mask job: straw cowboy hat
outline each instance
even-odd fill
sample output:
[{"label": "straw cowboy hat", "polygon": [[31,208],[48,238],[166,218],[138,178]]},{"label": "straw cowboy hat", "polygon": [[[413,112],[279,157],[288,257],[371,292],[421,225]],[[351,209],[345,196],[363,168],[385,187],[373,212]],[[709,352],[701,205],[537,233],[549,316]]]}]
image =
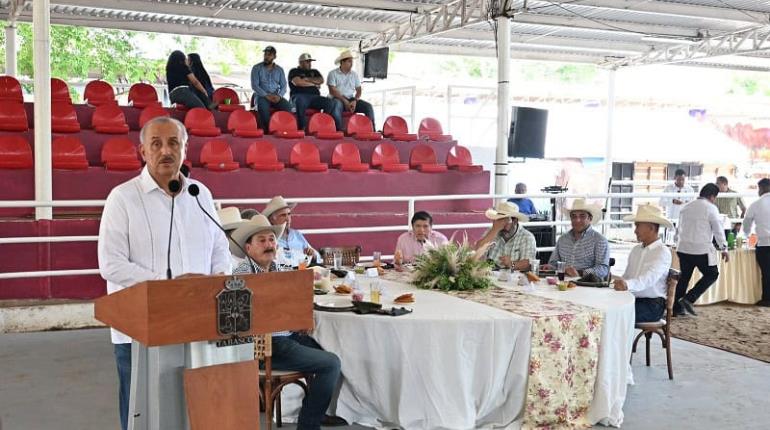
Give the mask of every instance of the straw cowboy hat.
[{"label": "straw cowboy hat", "polygon": [[509,217],[514,217],[523,222],[529,221],[529,217],[526,215],[519,212],[519,207],[514,203],[506,201],[501,201],[493,208],[488,209],[485,213],[486,217],[491,220],[496,220]]},{"label": "straw cowboy hat", "polygon": [[660,208],[651,204],[645,204],[638,207],[636,214],[625,216],[622,220],[632,222],[644,222],[656,224],[668,228],[673,228],[673,224],[663,216]]},{"label": "straw cowboy hat", "polygon": [[242,220],[239,209],[237,207],[231,206],[216,211],[222,226],[225,230],[233,230],[237,228],[241,223],[247,221],[243,219]]},{"label": "straw cowboy hat", "polygon": [[286,202],[282,196],[274,196],[271,200],[266,206],[262,213],[265,217],[269,218],[271,215],[279,210],[286,208],[292,208],[296,207],[296,204],[290,204]]},{"label": "straw cowboy hat", "polygon": [[591,214],[592,218],[591,223],[593,225],[597,224],[601,221],[602,215],[602,209],[600,205],[596,204],[591,204],[587,203],[585,199],[579,198],[574,200],[571,208],[567,208],[566,210],[571,213],[573,211],[583,211]]},{"label": "straw cowboy hat", "polygon": [[343,50],[339,55],[334,61],[335,65],[340,65],[341,61],[349,58],[354,58],[354,57],[353,53],[349,50]]},{"label": "straw cowboy hat", "polygon": [[[255,234],[267,230],[272,231],[277,237],[281,236],[284,230],[285,224],[277,225],[272,225],[265,215],[256,215],[249,220],[242,223],[231,235],[232,240],[236,242],[241,248],[245,248],[246,242]],[[241,249],[231,249],[231,252],[236,256],[240,258],[244,258],[246,257]]]}]

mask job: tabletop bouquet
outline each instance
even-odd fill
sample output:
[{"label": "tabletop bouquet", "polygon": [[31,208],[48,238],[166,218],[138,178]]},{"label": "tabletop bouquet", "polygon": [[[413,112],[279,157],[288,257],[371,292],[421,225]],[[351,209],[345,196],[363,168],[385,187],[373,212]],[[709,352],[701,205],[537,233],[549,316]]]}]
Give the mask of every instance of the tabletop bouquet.
[{"label": "tabletop bouquet", "polygon": [[485,252],[475,251],[465,239],[461,245],[452,241],[440,247],[429,249],[424,253],[418,256],[415,262],[413,282],[418,288],[427,289],[454,290],[465,290],[484,289],[490,287],[492,283],[489,277],[491,268],[489,263],[480,258]]}]

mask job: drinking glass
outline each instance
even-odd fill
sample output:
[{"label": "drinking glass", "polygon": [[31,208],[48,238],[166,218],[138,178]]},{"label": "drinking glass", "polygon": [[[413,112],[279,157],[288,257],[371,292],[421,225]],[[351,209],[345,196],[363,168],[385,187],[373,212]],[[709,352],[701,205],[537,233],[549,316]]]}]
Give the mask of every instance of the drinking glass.
[{"label": "drinking glass", "polygon": [[535,259],[530,259],[529,261],[530,267],[530,271],[537,275],[539,272],[539,264],[540,264],[539,260]]},{"label": "drinking glass", "polygon": [[502,282],[507,282],[510,280],[511,276],[511,269],[509,268],[501,268],[499,272],[499,275],[498,280]]},{"label": "drinking glass", "polygon": [[380,266],[381,253],[378,251],[374,251],[373,254],[373,266],[378,267]]},{"label": "drinking glass", "polygon": [[561,261],[558,261],[556,265],[556,270],[559,281],[563,281],[565,277],[566,263]]},{"label": "drinking glass", "polygon": [[335,250],[333,253],[333,263],[334,269],[340,269],[342,265],[342,252],[339,250]]},{"label": "drinking glass", "polygon": [[379,304],[381,301],[381,289],[380,285],[378,281],[375,280],[370,283],[370,302]]}]

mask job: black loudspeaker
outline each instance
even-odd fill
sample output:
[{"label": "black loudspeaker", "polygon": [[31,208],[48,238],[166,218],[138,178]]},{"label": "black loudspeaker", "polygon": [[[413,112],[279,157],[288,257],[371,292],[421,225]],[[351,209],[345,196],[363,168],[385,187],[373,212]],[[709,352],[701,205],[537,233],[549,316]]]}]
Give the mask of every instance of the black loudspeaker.
[{"label": "black loudspeaker", "polygon": [[508,142],[508,155],[511,157],[534,158],[544,158],[544,154],[547,124],[548,114],[548,110],[524,107],[513,107],[512,110],[510,130]]}]

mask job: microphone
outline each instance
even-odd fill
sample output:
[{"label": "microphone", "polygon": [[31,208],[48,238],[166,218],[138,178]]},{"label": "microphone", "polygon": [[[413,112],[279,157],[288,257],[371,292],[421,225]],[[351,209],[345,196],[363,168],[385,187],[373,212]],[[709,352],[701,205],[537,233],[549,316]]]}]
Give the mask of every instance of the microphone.
[{"label": "microphone", "polygon": [[241,250],[246,257],[246,261],[247,260],[253,273],[257,273],[254,263],[248,255],[243,247],[235,241],[228,235],[226,230],[208,213],[202,205],[198,197],[200,193],[200,188],[195,184],[190,184],[188,187],[188,193],[195,198],[197,204],[203,213],[223,232],[230,242],[234,244],[239,250]]},{"label": "microphone", "polygon": [[171,246],[173,223],[173,218],[175,202],[175,198],[177,194],[181,189],[181,184],[179,180],[174,179],[174,180],[169,181],[168,186],[169,191],[172,193],[171,214],[170,219],[169,235],[167,253],[167,266],[166,275],[168,280],[172,279],[171,263],[170,259],[171,255]]}]

